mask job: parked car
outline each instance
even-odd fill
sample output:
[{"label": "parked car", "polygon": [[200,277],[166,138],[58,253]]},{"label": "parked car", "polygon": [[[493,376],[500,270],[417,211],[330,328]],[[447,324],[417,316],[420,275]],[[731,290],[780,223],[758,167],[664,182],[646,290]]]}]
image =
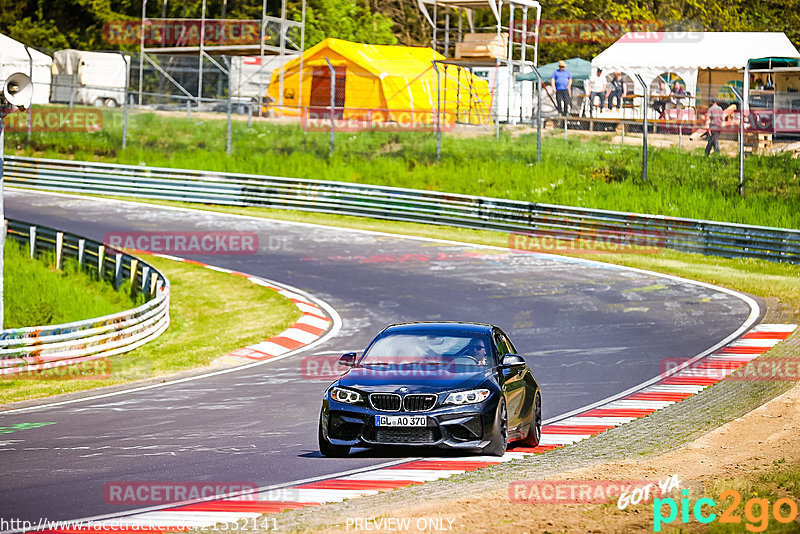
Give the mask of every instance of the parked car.
[{"label": "parked car", "polygon": [[338,363],[351,368],[325,390],[319,421],[318,435],[320,451],[324,456],[345,456],[354,447],[375,447],[395,445],[451,448],[502,456],[510,441],[520,441],[529,446],[537,446],[541,436],[541,393],[533,373],[501,328],[487,324],[443,322],[438,323],[408,323],[389,326],[377,335],[359,359],[356,353],[343,354]]}]

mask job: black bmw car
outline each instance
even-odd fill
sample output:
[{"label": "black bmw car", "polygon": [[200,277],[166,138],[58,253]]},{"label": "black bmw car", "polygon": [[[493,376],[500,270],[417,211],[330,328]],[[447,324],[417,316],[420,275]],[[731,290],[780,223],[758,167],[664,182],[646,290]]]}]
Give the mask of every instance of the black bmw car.
[{"label": "black bmw car", "polygon": [[538,446],[541,434],[541,393],[532,372],[506,335],[496,326],[471,323],[442,322],[438,323],[408,323],[389,326],[376,336],[359,359],[356,353],[343,354],[338,363],[351,368],[326,390],[322,404],[318,435],[320,451],[325,456],[346,456],[352,447],[373,447],[393,445],[444,447],[501,456],[505,453],[508,442],[518,440],[529,446]]}]

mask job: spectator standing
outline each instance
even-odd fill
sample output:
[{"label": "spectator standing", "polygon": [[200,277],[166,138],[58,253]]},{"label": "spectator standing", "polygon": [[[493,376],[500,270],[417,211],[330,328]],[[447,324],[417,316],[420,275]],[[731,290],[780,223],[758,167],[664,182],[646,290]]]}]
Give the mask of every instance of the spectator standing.
[{"label": "spectator standing", "polygon": [[607,93],[608,103],[608,108],[611,109],[613,105],[614,100],[616,100],[616,109],[619,110],[622,104],[622,100],[626,95],[626,85],[622,77],[621,71],[615,71],[612,79],[608,85]]},{"label": "spectator standing", "polygon": [[590,86],[589,109],[590,118],[593,112],[594,107],[595,97],[598,97],[600,101],[599,106],[599,110],[602,112],[604,106],[606,89],[607,84],[606,79],[602,74],[602,69],[598,68],[595,74],[591,74],[589,82]]},{"label": "spectator standing", "polygon": [[707,112],[707,120],[706,125],[708,129],[708,141],[705,150],[705,155],[709,157],[712,147],[716,153],[720,153],[719,138],[720,132],[724,121],[722,108],[718,104],[717,100],[713,98],[712,103]]},{"label": "spectator standing", "polygon": [[566,69],[566,63],[561,59],[558,63],[558,69],[553,74],[551,78],[551,88],[556,94],[556,101],[559,114],[566,116],[569,110],[569,103],[571,99],[572,75]]}]

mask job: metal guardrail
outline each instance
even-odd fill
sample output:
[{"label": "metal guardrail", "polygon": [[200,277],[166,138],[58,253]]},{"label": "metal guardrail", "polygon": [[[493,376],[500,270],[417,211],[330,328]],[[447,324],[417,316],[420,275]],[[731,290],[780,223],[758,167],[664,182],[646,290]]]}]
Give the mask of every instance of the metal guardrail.
[{"label": "metal guardrail", "polygon": [[84,269],[90,269],[100,279],[111,278],[117,288],[125,280],[148,297],[148,302],[133,309],[102,317],[64,324],[11,329],[0,331],[0,374],[12,378],[22,373],[38,372],[106,357],[131,350],[159,336],[169,326],[169,282],[163,274],[147,263],[124,253],[108,248],[101,243],[52,229],[18,221],[8,220],[8,237],[28,246],[31,257],[43,253],[54,253],[56,266],[60,267],[65,258],[74,258]]},{"label": "metal guardrail", "polygon": [[682,251],[729,257],[746,257],[800,263],[800,230],[786,229],[534,203],[429,191],[316,180],[74,161],[40,159],[9,156],[6,160],[6,184],[33,189],[124,196],[190,202],[300,210],[501,231],[571,238],[598,235],[640,245],[662,247]]}]

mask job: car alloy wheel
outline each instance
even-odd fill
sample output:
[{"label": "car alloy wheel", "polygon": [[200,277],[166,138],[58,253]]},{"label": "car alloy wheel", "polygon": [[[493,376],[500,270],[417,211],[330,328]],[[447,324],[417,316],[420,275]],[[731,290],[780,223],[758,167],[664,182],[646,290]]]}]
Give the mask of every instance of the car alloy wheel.
[{"label": "car alloy wheel", "polygon": [[501,397],[498,409],[498,414],[495,422],[495,426],[490,443],[483,449],[483,453],[495,456],[503,456],[506,452],[508,440],[508,435],[507,414],[505,398]]}]

